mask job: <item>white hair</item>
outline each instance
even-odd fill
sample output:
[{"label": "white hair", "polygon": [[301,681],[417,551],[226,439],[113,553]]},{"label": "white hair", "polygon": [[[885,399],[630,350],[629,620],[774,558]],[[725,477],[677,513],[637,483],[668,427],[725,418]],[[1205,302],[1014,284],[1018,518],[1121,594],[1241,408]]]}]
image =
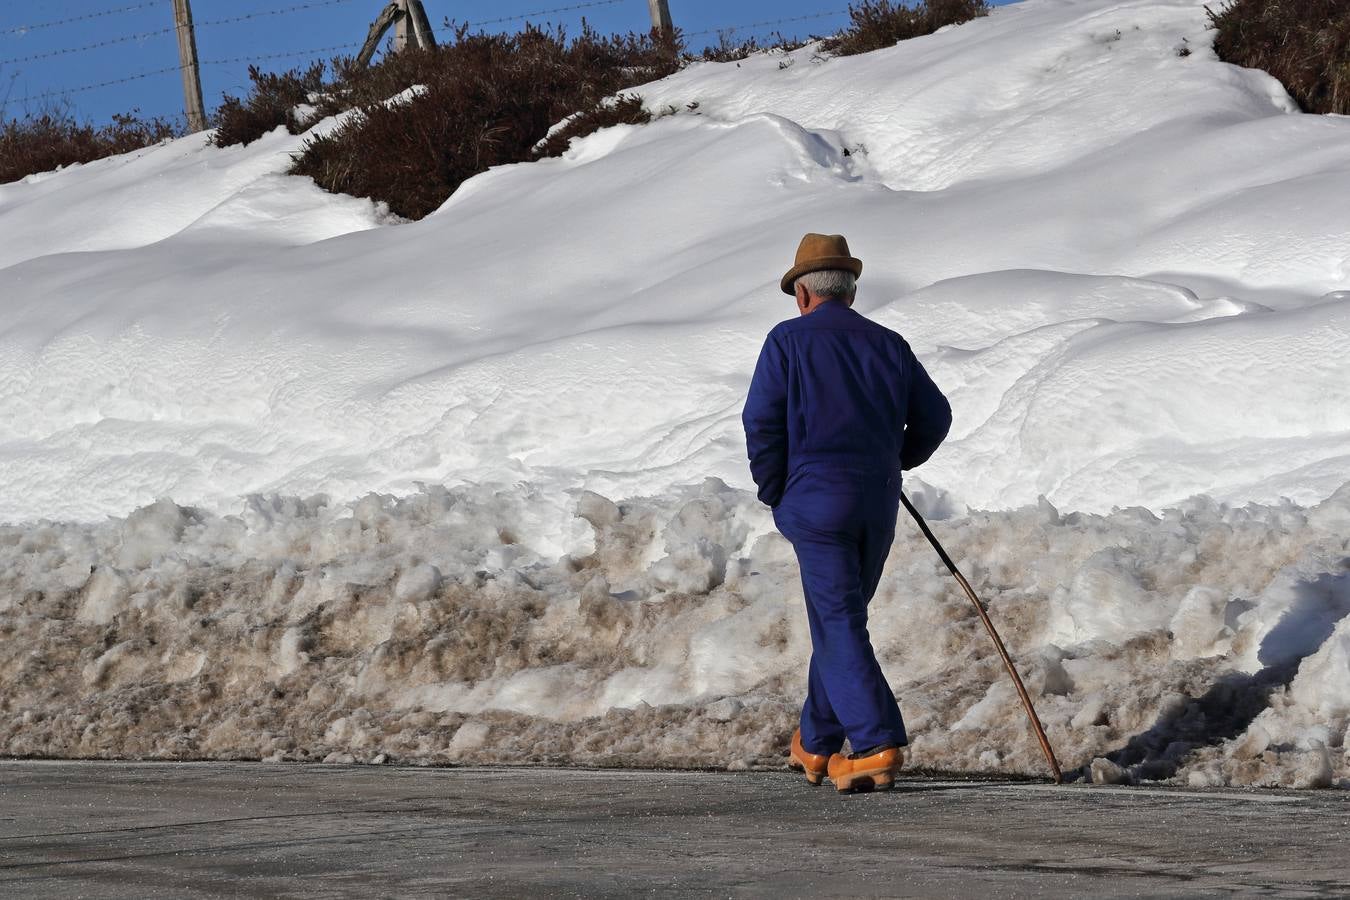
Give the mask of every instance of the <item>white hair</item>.
[{"label": "white hair", "polygon": [[850,271],[835,269],[827,269],[807,273],[794,280],[794,286],[802,286],[814,295],[827,298],[843,298],[850,297],[856,289],[856,277]]}]

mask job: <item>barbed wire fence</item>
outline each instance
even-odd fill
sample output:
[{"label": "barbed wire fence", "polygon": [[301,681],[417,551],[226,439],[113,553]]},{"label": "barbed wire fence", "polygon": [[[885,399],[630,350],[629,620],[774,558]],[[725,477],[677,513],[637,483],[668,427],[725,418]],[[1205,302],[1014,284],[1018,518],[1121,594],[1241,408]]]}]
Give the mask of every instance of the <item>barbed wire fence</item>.
[{"label": "barbed wire fence", "polygon": [[[132,45],[144,51],[147,43],[179,32],[179,24],[111,36],[95,41],[18,55],[5,54],[7,39],[79,26],[110,27],[118,17],[154,10],[168,15],[174,0],[146,0],[79,14],[0,28],[0,85],[7,68],[29,63],[48,61]],[[444,34],[457,25],[480,28],[534,20],[544,17],[619,6],[632,7],[636,15],[644,5],[654,27],[672,26],[666,0],[588,0],[578,3],[530,9],[486,19],[453,24],[447,17],[443,24],[432,28]],[[184,72],[185,65],[182,59],[178,64],[120,73],[113,77],[89,83],[32,92],[19,97],[7,96],[0,87],[0,122],[16,107],[29,114],[34,104],[43,104],[122,85]],[[214,18],[201,18],[190,25],[194,31],[208,31],[207,48],[215,41],[209,36],[213,29],[256,22],[273,22],[281,17],[320,13],[332,7],[360,5],[367,7],[379,5],[371,0],[311,0]],[[294,59],[319,59],[335,54],[349,54],[367,42],[356,40],[328,45],[262,53],[195,59],[195,67],[213,69]],[[744,22],[680,32],[683,39],[717,36],[725,40],[780,27],[848,15],[847,7],[771,20]],[[12,88],[18,74],[16,70],[8,79]]]}]

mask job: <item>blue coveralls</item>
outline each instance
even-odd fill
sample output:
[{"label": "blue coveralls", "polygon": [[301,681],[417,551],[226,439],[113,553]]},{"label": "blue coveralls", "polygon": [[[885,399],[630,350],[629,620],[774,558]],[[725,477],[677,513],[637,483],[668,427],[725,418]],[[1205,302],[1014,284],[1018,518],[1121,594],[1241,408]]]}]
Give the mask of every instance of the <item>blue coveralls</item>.
[{"label": "blue coveralls", "polygon": [[951,423],[950,405],[900,335],[860,315],[841,300],[826,301],[809,314],[778,324],[768,335],[759,358],[743,412],[750,466],[760,500],[772,507],[777,528],[792,543],[799,562],[813,647],[806,700],[801,715],[801,740],[808,753],[828,754],[840,751],[846,736],[855,752],[887,743],[908,744],[899,708],[874,655],[867,629],[867,612],[895,533],[902,471],[924,463],[944,440]]}]

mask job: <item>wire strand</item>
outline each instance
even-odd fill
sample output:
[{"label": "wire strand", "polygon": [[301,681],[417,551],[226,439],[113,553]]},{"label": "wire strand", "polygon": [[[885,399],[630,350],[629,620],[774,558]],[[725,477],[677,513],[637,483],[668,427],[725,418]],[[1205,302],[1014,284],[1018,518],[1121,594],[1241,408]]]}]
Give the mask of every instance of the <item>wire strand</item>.
[{"label": "wire strand", "polygon": [[5,35],[20,34],[35,30],[63,26],[103,17],[155,7],[162,6],[166,0],[154,0],[154,2],[145,2],[86,14],[63,19],[11,27],[0,32]]},{"label": "wire strand", "polygon": [[[171,33],[177,30],[176,26],[112,38],[82,46],[58,49],[31,55],[0,60],[0,65],[35,61],[59,56],[85,52]],[[227,18],[194,22],[194,28],[208,27],[239,23],[255,19],[272,17],[353,2],[353,0],[316,0],[277,9],[262,10]]]},{"label": "wire strand", "polygon": [[[476,21],[466,23],[469,27],[502,23],[560,12],[565,12],[596,7],[615,5],[626,0],[593,0],[593,2],[588,2],[575,5],[534,11],[492,19]],[[445,30],[446,26],[442,26],[441,30]]]},{"label": "wire strand", "polygon": [[180,71],[179,65],[166,68],[143,72],[116,79],[78,87],[43,92],[7,101],[12,104],[22,104],[27,102],[72,94],[117,85],[172,72],[176,73]]},{"label": "wire strand", "polygon": [[[181,67],[176,65],[159,69],[136,73],[119,78],[82,86],[42,92],[6,101],[10,104],[19,104],[109,87],[156,76],[181,71]],[[359,41],[335,46],[308,49],[282,53],[266,54],[242,57],[199,61],[198,67],[227,65],[318,54],[360,46]]]},{"label": "wire strand", "polygon": [[242,22],[254,19],[270,17],[353,2],[353,0],[315,0],[315,2],[308,2],[275,9],[257,10],[251,13],[219,19],[199,21],[194,23],[194,27],[209,27]]},{"label": "wire strand", "polygon": [[32,61],[70,54],[90,51],[109,46],[136,41],[171,33],[175,31],[176,27],[165,28],[112,38],[80,47],[65,48],[27,56],[0,60],[0,65]]},{"label": "wire strand", "polygon": [[314,55],[361,46],[363,42],[350,42],[326,47],[284,52],[223,59],[206,60],[199,65],[225,65]]}]

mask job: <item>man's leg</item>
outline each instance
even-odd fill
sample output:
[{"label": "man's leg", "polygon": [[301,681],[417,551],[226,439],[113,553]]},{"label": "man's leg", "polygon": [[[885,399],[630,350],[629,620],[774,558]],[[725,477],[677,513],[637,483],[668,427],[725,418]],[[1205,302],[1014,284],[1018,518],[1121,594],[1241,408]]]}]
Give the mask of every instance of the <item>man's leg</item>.
[{"label": "man's leg", "polygon": [[[846,736],[844,728],[831,707],[816,655],[813,651],[809,662],[807,692],[799,722],[800,735],[803,748],[811,753],[828,756],[841,750]],[[797,533],[797,516],[791,509],[792,504],[785,504],[774,511],[775,522],[783,536],[793,543],[793,534]],[[820,627],[814,610],[809,601],[806,605],[810,633],[814,641]],[[798,557],[804,592],[810,589]]]},{"label": "man's leg", "polygon": [[[882,498],[880,514],[864,528],[860,543],[862,578],[861,587],[865,605],[869,605],[876,591],[894,539],[896,519],[896,505],[892,503],[888,516],[886,508],[886,501]],[[908,743],[902,716],[892,694],[888,688],[887,693],[891,700],[887,713],[888,728],[901,737],[896,742],[898,746],[904,746]],[[889,718],[891,707],[894,711],[894,719]],[[868,749],[854,745],[856,750]]]},{"label": "man's leg", "polygon": [[864,535],[860,545],[862,576],[861,589],[865,604],[870,604],[877,588],[894,539],[894,527],[889,530],[878,529],[875,531],[869,530]]},{"label": "man's leg", "polygon": [[809,667],[807,695],[800,718],[801,737],[803,748],[812,753],[828,756],[841,750],[845,737],[845,731],[829,703],[814,652]]},{"label": "man's leg", "polygon": [[842,726],[855,752],[888,743],[904,746],[907,740],[897,704],[873,653],[867,629],[867,605],[863,590],[863,560],[859,544],[845,536],[797,533],[793,543],[799,560],[813,644],[812,660],[829,707]]}]

